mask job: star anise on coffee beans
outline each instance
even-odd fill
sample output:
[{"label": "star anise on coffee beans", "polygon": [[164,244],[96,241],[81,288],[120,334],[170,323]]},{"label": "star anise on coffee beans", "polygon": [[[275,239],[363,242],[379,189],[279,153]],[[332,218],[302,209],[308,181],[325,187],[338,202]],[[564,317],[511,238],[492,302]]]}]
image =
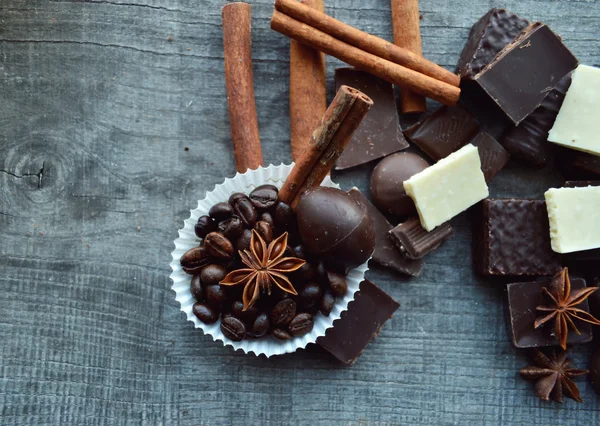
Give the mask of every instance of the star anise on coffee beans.
[{"label": "star anise on coffee beans", "polygon": [[564,395],[578,402],[583,402],[576,384],[570,378],[587,374],[588,370],[569,368],[570,360],[566,358],[566,352],[561,350],[557,351],[552,351],[549,356],[536,349],[533,357],[534,366],[529,366],[520,370],[520,374],[526,379],[536,381],[535,386],[536,394],[543,400],[548,401],[550,397],[557,402],[562,403]]},{"label": "star anise on coffee beans", "polygon": [[304,260],[293,257],[283,257],[287,247],[288,232],[287,232],[271,242],[268,246],[259,234],[253,229],[250,245],[250,250],[239,251],[243,263],[248,267],[230,272],[219,284],[227,286],[244,285],[243,297],[244,311],[252,306],[260,297],[261,291],[270,294],[273,283],[283,291],[297,296],[296,291],[286,274],[297,270],[305,264]]},{"label": "star anise on coffee beans", "polygon": [[576,319],[596,325],[600,325],[600,321],[589,313],[577,307],[589,297],[598,288],[594,287],[584,288],[571,292],[571,285],[568,272],[568,268],[564,268],[552,278],[549,289],[543,287],[543,291],[551,300],[552,304],[535,307],[537,311],[550,312],[546,315],[535,319],[534,326],[536,329],[550,320],[554,319],[554,334],[559,339],[560,345],[563,349],[566,349],[569,326],[578,334],[580,333],[572,319]]}]

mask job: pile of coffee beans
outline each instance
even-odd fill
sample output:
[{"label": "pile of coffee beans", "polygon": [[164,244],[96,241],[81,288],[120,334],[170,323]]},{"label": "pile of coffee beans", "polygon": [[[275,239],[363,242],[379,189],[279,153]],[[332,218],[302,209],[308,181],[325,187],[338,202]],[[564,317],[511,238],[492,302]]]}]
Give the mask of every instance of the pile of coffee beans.
[{"label": "pile of coffee beans", "polygon": [[[183,270],[193,276],[191,282],[191,292],[196,301],[192,311],[202,323],[211,324],[221,321],[220,328],[225,336],[234,341],[271,335],[280,340],[286,340],[312,332],[314,317],[319,312],[329,317],[337,298],[343,297],[347,291],[347,284],[344,272],[307,253],[299,236],[296,216],[290,206],[279,201],[277,188],[272,185],[261,185],[248,194],[234,193],[228,201],[215,204],[206,216],[201,216],[195,226],[195,233],[201,240],[200,245],[189,250],[181,257],[180,262]],[[237,251],[249,249],[253,229],[257,231],[267,244],[282,234],[288,231],[288,247],[284,256],[303,258],[306,262],[299,270],[287,275],[297,292],[297,296],[284,292],[274,284],[270,295],[263,293],[256,303],[244,311],[242,299],[243,285],[223,286],[219,284],[231,270],[246,268]]]}]

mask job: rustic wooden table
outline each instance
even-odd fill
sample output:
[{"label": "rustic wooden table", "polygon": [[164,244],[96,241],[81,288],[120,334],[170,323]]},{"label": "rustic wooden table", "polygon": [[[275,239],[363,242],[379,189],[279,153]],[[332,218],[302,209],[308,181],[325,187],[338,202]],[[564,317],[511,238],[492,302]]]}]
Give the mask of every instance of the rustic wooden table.
[{"label": "rustic wooden table", "polygon": [[[269,360],[235,353],[193,328],[178,308],[168,276],[172,241],[196,201],[234,171],[224,84],[220,0],[3,0],[0,4],[0,294],[0,424],[437,424],[599,424],[599,398],[585,379],[579,382],[585,402],[541,403],[533,394],[532,385],[518,377],[517,370],[528,362],[526,356],[512,347],[506,334],[503,285],[474,277],[471,266],[469,217],[465,214],[453,221],[457,236],[429,258],[421,278],[409,280],[374,267],[369,276],[403,305],[353,368],[345,368],[317,347]],[[424,55],[452,70],[471,25],[492,6],[503,6],[532,19],[546,21],[585,64],[600,65],[600,3],[596,0],[555,0],[455,1],[421,0]],[[269,29],[272,0],[253,1],[253,46],[256,93],[265,162],[288,162],[288,40]],[[326,0],[327,11],[341,20],[391,40],[390,0]],[[491,195],[541,197],[546,188],[562,180],[552,171],[537,172],[514,164],[491,184]],[[356,185],[366,191],[370,165],[334,177],[346,188]],[[579,346],[572,353],[577,365],[585,367],[592,348]],[[333,69],[340,63],[328,57],[329,94],[331,99]]]}]

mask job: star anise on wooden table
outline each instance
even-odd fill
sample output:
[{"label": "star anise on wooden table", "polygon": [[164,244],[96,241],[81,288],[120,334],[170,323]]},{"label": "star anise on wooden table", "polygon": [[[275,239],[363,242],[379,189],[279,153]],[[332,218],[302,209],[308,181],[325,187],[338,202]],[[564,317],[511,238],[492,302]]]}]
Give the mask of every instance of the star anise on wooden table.
[{"label": "star anise on wooden table", "polygon": [[539,350],[535,349],[533,358],[534,366],[529,366],[520,370],[520,374],[527,380],[535,380],[535,390],[537,395],[543,400],[548,401],[550,397],[559,403],[563,403],[563,395],[568,397],[578,402],[583,402],[578,389],[575,383],[570,379],[573,377],[584,375],[589,371],[569,367],[571,361],[566,358],[566,352],[561,350],[557,351],[552,351],[548,357]]},{"label": "star anise on wooden table", "polygon": [[536,307],[536,310],[549,313],[543,316],[536,318],[534,325],[536,329],[554,318],[554,334],[559,340],[561,348],[566,349],[569,327],[578,334],[580,333],[572,319],[576,319],[596,325],[600,325],[600,321],[589,313],[577,307],[589,297],[598,287],[591,287],[583,288],[571,292],[571,285],[567,267],[553,277],[549,288],[543,288],[543,293],[550,298],[551,304]]},{"label": "star anise on wooden table", "polygon": [[259,234],[253,229],[250,246],[250,250],[239,251],[242,262],[249,268],[238,269],[229,273],[219,284],[227,286],[244,285],[243,297],[244,311],[252,306],[260,296],[261,292],[267,292],[270,296],[273,283],[283,291],[297,296],[297,292],[286,275],[302,267],[306,262],[300,258],[290,257],[283,257],[287,247],[288,232],[287,232],[271,242],[268,246]]}]

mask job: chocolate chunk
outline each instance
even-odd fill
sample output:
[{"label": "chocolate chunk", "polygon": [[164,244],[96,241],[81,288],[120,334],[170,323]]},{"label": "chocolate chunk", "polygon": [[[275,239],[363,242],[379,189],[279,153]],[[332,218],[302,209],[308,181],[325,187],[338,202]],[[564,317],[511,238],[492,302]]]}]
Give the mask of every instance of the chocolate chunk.
[{"label": "chocolate chunk", "polygon": [[559,37],[550,30],[545,24],[535,23],[529,26],[512,42],[507,45],[489,64],[473,77],[473,81],[479,89],[498,105],[510,120],[517,125],[538,107],[549,92],[557,86],[561,79],[577,67],[578,61],[564,45]]},{"label": "chocolate chunk", "polygon": [[355,295],[353,301],[349,303],[347,310],[342,313],[340,319],[335,322],[333,327],[327,330],[325,336],[319,337],[316,342],[344,364],[353,365],[373,338],[377,337],[386,321],[391,318],[400,305],[393,299],[369,280],[364,280],[360,285],[360,289]]},{"label": "chocolate chunk", "polygon": [[370,181],[370,190],[373,201],[379,210],[387,214],[395,216],[407,216],[416,214],[416,208],[414,202],[406,193],[403,183],[414,175],[426,169],[430,165],[427,161],[418,155],[410,152],[399,153],[393,154],[381,160],[373,170]]},{"label": "chocolate chunk", "polygon": [[600,157],[597,156],[568,149],[561,148],[557,157],[557,167],[562,171],[564,175],[570,179],[578,179],[583,180],[600,178]]},{"label": "chocolate chunk", "polygon": [[[514,346],[521,348],[542,347],[560,344],[553,333],[554,321],[550,321],[536,329],[534,327],[535,318],[548,314],[549,312],[537,311],[535,307],[548,304],[548,297],[542,293],[542,288],[547,288],[551,282],[550,278],[538,281],[509,284],[507,288],[508,295],[510,322],[509,326]],[[592,340],[591,324],[575,319],[575,325],[581,333],[581,336],[571,330],[568,334],[567,343],[571,344],[584,343]],[[586,287],[585,279],[571,278],[571,291],[573,292]],[[589,313],[587,299],[577,307]]]},{"label": "chocolate chunk", "polygon": [[404,257],[387,236],[388,233],[393,227],[384,216],[356,187],[349,191],[350,196],[366,205],[368,210],[369,215],[373,221],[375,233],[375,249],[372,256],[373,261],[383,266],[398,272],[412,276],[419,276],[423,269],[425,263],[421,260],[412,260]]},{"label": "chocolate chunk", "polygon": [[600,394],[600,348],[595,350],[595,351],[591,359],[589,367],[589,372],[592,383],[597,394]]},{"label": "chocolate chunk", "polygon": [[412,259],[419,259],[436,249],[445,241],[453,235],[453,230],[449,223],[445,223],[428,232],[422,227],[419,218],[413,217],[389,231],[388,235],[405,256]]},{"label": "chocolate chunk", "polygon": [[363,92],[373,100],[374,104],[361,123],[335,165],[335,170],[341,170],[363,164],[405,149],[409,146],[404,137],[400,128],[393,86],[389,83],[382,80],[366,72],[350,68],[338,68],[335,72],[336,91],[342,85],[347,85]]},{"label": "chocolate chunk", "polygon": [[547,142],[548,132],[552,127],[571,82],[570,74],[562,79],[559,83],[544,99],[538,108],[534,111],[517,127],[513,127],[500,139],[502,144],[508,151],[515,158],[533,165],[540,168],[546,166],[554,145]]},{"label": "chocolate chunk", "polygon": [[489,11],[473,25],[470,31],[468,40],[460,56],[456,71],[462,78],[471,78],[488,65],[501,50],[518,36],[520,32],[529,25],[528,21],[504,9],[498,9],[494,8]]},{"label": "chocolate chunk", "polygon": [[563,186],[567,188],[574,188],[592,186],[600,186],[600,181],[566,181]]},{"label": "chocolate chunk", "polygon": [[431,115],[424,118],[406,130],[404,134],[408,138],[433,160],[437,161],[448,156],[465,145],[476,135],[480,126],[476,118],[460,106],[449,107],[443,106]]},{"label": "chocolate chunk", "polygon": [[[574,275],[584,277],[592,282],[600,276],[600,249],[593,249],[570,253],[564,255],[564,263]],[[600,298],[600,292],[596,297]],[[600,312],[598,312],[599,316]]]},{"label": "chocolate chunk", "polygon": [[537,200],[511,199],[487,199],[482,202],[481,214],[475,224],[474,237],[474,250],[473,257],[477,271],[484,275],[551,275],[561,270],[561,258],[557,253],[553,252],[551,247],[548,215],[545,202]]},{"label": "chocolate chunk", "polygon": [[510,158],[508,151],[501,146],[492,136],[484,132],[480,132],[469,142],[477,147],[481,162],[481,168],[484,174],[486,182],[490,182],[496,174],[500,172],[507,164]]}]

